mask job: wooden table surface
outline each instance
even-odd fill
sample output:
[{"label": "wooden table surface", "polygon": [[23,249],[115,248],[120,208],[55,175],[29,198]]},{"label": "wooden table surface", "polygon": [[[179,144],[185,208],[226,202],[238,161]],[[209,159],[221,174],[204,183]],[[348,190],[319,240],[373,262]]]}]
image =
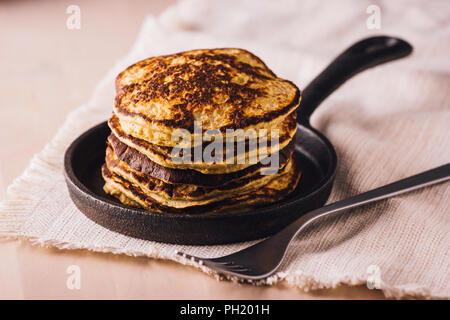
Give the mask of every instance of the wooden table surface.
[{"label": "wooden table surface", "polygon": [[[95,85],[115,62],[127,53],[135,39],[141,23],[147,14],[157,15],[173,2],[165,0],[149,1],[140,0],[135,1],[80,0],[72,1],[0,1],[0,88],[0,117],[2,121],[0,128],[0,200],[4,198],[6,188],[26,167],[33,154],[39,151],[53,136],[69,112],[89,100]],[[379,299],[384,297],[380,291],[368,289],[364,286],[320,290],[306,293],[298,289],[281,285],[270,287],[258,287],[223,281],[219,281],[194,269],[170,262],[108,254],[94,253],[83,250],[72,251],[35,247],[26,242],[0,240],[0,299],[266,299]],[[77,4],[81,10],[81,30],[68,30],[66,26],[67,15],[66,10],[70,4]],[[71,265],[79,265],[81,273],[81,286],[79,290],[68,290],[66,283],[68,278],[67,269]]]}]

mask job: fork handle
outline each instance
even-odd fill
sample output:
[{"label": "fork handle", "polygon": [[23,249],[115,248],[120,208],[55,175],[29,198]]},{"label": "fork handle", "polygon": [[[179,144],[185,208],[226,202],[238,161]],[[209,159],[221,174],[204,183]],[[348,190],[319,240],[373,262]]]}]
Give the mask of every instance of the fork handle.
[{"label": "fork handle", "polygon": [[336,213],[348,209],[360,206],[384,199],[391,197],[427,186],[443,182],[450,179],[450,163],[444,165],[404,179],[392,183],[366,192],[325,206],[314,210],[304,215],[289,225],[274,236],[279,240],[283,239],[288,242],[297,235],[298,232],[311,222],[323,216]]}]

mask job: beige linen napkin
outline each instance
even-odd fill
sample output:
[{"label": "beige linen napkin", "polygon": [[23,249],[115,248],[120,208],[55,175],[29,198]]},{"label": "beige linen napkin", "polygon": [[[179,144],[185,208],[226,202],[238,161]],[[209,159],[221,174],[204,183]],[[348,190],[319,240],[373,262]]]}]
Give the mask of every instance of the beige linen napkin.
[{"label": "beige linen napkin", "polygon": [[[367,71],[351,80],[325,101],[313,117],[312,124],[330,138],[338,153],[339,168],[330,202],[338,200],[448,162],[450,158],[450,114],[449,77],[450,27],[447,1],[428,2],[328,1],[320,5],[315,1],[199,1],[182,2],[169,9],[160,16],[147,18],[133,48],[127,57],[117,63],[99,84],[91,100],[70,114],[56,136],[31,162],[27,170],[9,187],[7,200],[0,206],[0,236],[29,239],[33,243],[65,249],[86,249],[97,251],[165,259],[191,264],[175,255],[177,249],[198,256],[218,256],[246,247],[248,243],[219,246],[179,246],[135,239],[109,231],[87,219],[71,202],[63,179],[63,154],[70,142],[86,129],[106,119],[110,115],[114,94],[114,78],[121,69],[142,58],[196,48],[235,46],[251,50],[263,59],[278,76],[293,80],[301,89],[330,62],[332,58],[356,40],[381,33],[401,36],[412,43],[415,49],[412,57]],[[325,219],[309,228],[294,241],[279,272],[262,283],[273,284],[283,280],[302,289],[329,288],[341,284],[354,285],[369,282],[380,287],[388,297],[419,296],[437,298],[450,298],[449,252],[450,236],[450,185],[446,183],[390,199],[377,204],[345,212],[338,217]],[[368,29],[366,8],[375,4],[380,8],[381,29]]]}]

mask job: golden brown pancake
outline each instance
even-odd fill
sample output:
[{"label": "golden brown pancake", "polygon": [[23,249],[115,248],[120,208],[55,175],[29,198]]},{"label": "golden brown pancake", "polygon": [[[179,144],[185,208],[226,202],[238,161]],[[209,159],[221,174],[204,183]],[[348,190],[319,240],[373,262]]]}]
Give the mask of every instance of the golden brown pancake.
[{"label": "golden brown pancake", "polygon": [[280,168],[277,174],[263,175],[258,172],[255,174],[218,187],[206,187],[194,185],[182,184],[174,184],[168,183],[141,172],[134,170],[126,163],[118,159],[111,148],[107,148],[106,157],[106,165],[109,170],[130,182],[133,186],[138,187],[148,196],[161,204],[177,208],[181,208],[190,206],[194,203],[197,205],[204,205],[226,199],[234,198],[238,195],[255,190],[267,184],[272,180],[287,172],[292,170],[293,161],[288,161],[284,167]]},{"label": "golden brown pancake", "polygon": [[[188,169],[184,170],[180,169],[164,167],[154,162],[146,156],[135,149],[123,143],[112,134],[108,138],[108,143],[113,150],[115,155],[121,160],[125,162],[132,168],[137,171],[148,174],[160,180],[175,184],[188,184],[209,187],[218,187],[237,180],[257,174],[261,174],[262,169],[270,167],[270,164],[261,164],[261,162],[240,171],[223,174],[204,174],[197,171]],[[293,153],[294,149],[294,142],[293,140],[279,152],[279,168],[285,167],[284,166]]]},{"label": "golden brown pancake", "polygon": [[248,193],[244,193],[231,199],[222,200],[204,205],[197,205],[194,203],[190,206],[179,208],[164,205],[150,197],[138,186],[134,185],[129,181],[109,170],[105,164],[102,168],[102,175],[106,183],[104,187],[105,192],[119,199],[122,203],[147,209],[158,212],[169,213],[195,214],[204,213],[212,213],[233,211],[234,212],[240,212],[249,210],[255,207],[276,202],[285,197],[293,191],[297,185],[300,178],[300,173],[294,157],[294,162],[291,170],[281,174],[266,185]]},{"label": "golden brown pancake", "polygon": [[[121,126],[118,118],[114,115],[109,119],[108,124],[116,138],[127,145],[137,150],[148,157],[154,162],[164,167],[180,169],[192,169],[207,174],[220,174],[234,172],[242,170],[252,165],[256,164],[257,161],[250,161],[251,157],[256,160],[258,155],[270,155],[286,147],[293,138],[297,129],[296,114],[294,111],[277,129],[279,136],[277,142],[279,142],[272,145],[270,139],[261,145],[257,138],[253,144],[247,141],[245,145],[245,150],[240,157],[236,157],[237,142],[233,144],[232,150],[234,155],[229,156],[227,152],[226,142],[222,143],[224,152],[221,157],[225,161],[217,163],[194,162],[193,159],[194,150],[190,148],[191,162],[177,162],[173,157],[173,147],[159,146],[142,139],[140,139],[126,133]],[[202,151],[209,142],[205,142],[202,146]],[[231,158],[231,163],[227,163],[227,158]]]},{"label": "golden brown pancake", "polygon": [[171,138],[176,129],[186,130],[194,141],[194,122],[201,123],[203,130],[218,129],[223,133],[227,129],[255,129],[258,135],[260,129],[270,129],[279,126],[289,114],[296,110],[300,102],[300,91],[292,82],[279,78],[256,56],[245,50],[233,48],[209,49],[188,51],[170,55],[148,58],[129,67],[118,75],[116,82],[117,94],[114,107],[114,111],[124,131],[135,137],[160,146],[176,146],[179,141]]}]

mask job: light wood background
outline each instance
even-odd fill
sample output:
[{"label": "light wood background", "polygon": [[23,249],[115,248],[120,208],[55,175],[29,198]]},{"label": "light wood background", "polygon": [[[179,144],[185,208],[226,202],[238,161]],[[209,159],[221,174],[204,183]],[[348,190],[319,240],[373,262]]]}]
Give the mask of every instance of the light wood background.
[{"label": "light wood background", "polygon": [[[26,167],[33,154],[41,150],[52,137],[69,112],[88,100],[94,87],[116,60],[124,56],[132,45],[145,15],[149,13],[156,15],[173,2],[165,0],[147,1],[76,0],[30,1],[0,1],[0,120],[0,200],[4,198],[6,188]],[[173,263],[143,258],[136,258],[83,251],[62,251],[55,249],[34,247],[25,242],[1,240],[0,245],[0,299],[308,299],[383,298],[381,291],[369,290],[364,286],[352,287],[341,287],[331,290],[321,290],[308,293],[282,285],[271,287],[258,287],[218,281],[196,270]],[[75,31],[66,29],[66,9],[71,3],[81,7],[81,29]],[[68,276],[66,272],[69,265],[79,265],[81,270],[81,290],[68,290],[66,284]]]}]

